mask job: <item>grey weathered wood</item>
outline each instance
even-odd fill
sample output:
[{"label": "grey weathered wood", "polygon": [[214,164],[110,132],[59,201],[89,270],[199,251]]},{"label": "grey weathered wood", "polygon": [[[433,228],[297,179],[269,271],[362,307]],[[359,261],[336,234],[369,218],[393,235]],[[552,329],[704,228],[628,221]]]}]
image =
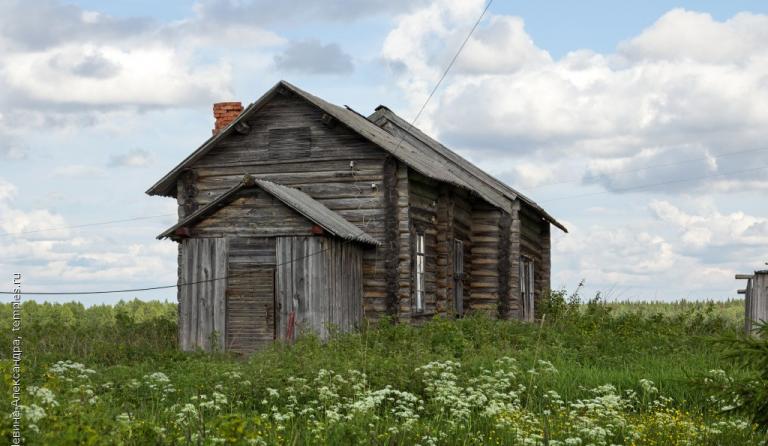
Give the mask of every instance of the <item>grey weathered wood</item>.
[{"label": "grey weathered wood", "polygon": [[218,332],[218,348],[223,349],[223,310],[227,272],[228,244],[226,239],[218,238],[184,239],[181,248],[181,268],[182,275],[179,287],[179,312],[180,316],[179,327],[180,348],[187,351],[199,348],[209,351],[212,347],[210,341],[214,336],[214,332]]},{"label": "grey weathered wood", "polygon": [[[327,337],[329,324],[344,330],[356,327],[363,316],[374,319],[387,313],[404,322],[457,312],[456,296],[463,296],[464,309],[512,318],[521,311],[519,266],[521,254],[534,260],[534,300],[539,300],[550,287],[550,225],[554,221],[534,204],[416,130],[409,136],[399,124],[382,130],[357,115],[351,125],[325,109],[325,102],[285,87],[285,92],[266,99],[239,121],[248,126],[248,132],[231,131],[214,137],[216,143],[190,158],[172,189],[160,193],[177,195],[180,220],[218,202],[222,205],[176,235],[177,239],[230,238],[226,264],[231,271],[259,273],[266,265],[274,267],[274,337],[286,338],[287,316],[296,309],[296,335],[304,327]],[[223,305],[208,296],[220,295],[219,284],[206,282],[179,290],[180,345],[186,349],[207,345],[210,331],[227,333],[228,321],[244,324],[252,317],[266,317],[269,311],[242,306],[231,315],[226,306],[252,291],[268,292],[269,280],[247,281],[248,274],[225,283],[225,293],[234,297]],[[343,247],[331,231],[269,194],[240,191],[225,200],[221,199],[248,175],[290,188],[293,195],[304,195],[380,243],[368,248],[352,242]],[[425,234],[425,311],[415,315],[412,300],[414,268],[413,241],[416,232]],[[192,269],[189,264],[221,263],[221,252],[204,248],[180,255],[179,276],[213,275],[213,271]],[[266,328],[239,328],[241,335],[264,336]],[[389,147],[403,134],[409,147]],[[461,279],[455,267],[459,258],[466,262]],[[303,256],[319,249],[325,251],[314,259]],[[359,295],[359,299],[346,301],[333,297]],[[192,296],[205,296],[193,302]]]},{"label": "grey weathered wood", "polygon": [[277,242],[277,279],[276,290],[280,307],[280,319],[279,338],[288,340],[288,321],[291,313],[295,311],[295,320],[294,337],[302,331],[312,331],[323,339],[328,338],[330,326],[345,332],[358,326],[362,317],[361,305],[363,292],[362,283],[362,251],[359,245],[341,240],[322,237],[278,237]]},{"label": "grey weathered wood", "polygon": [[745,300],[745,330],[747,334],[753,333],[755,328],[755,323],[768,323],[768,269],[761,271],[756,271],[754,275],[748,280],[746,289]]}]

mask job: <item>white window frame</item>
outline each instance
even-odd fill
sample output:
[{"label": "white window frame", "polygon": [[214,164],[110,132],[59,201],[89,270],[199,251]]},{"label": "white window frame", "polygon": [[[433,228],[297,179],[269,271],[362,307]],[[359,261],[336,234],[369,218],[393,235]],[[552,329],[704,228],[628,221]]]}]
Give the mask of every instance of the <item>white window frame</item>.
[{"label": "white window frame", "polygon": [[425,237],[423,233],[417,233],[415,241],[415,260],[415,290],[414,294],[415,302],[415,308],[416,312],[424,312],[425,290],[425,270],[426,262],[425,241]]}]

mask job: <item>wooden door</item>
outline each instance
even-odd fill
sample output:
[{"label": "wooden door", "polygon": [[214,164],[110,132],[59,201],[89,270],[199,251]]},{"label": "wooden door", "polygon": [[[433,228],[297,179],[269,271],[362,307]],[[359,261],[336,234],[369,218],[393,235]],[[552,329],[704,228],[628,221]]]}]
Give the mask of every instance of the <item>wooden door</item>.
[{"label": "wooden door", "polygon": [[226,324],[226,343],[228,350],[243,353],[252,352],[272,342],[275,338],[275,288],[274,284],[275,268],[271,266],[256,266],[248,265],[245,271],[231,271],[227,291]]},{"label": "wooden door", "polygon": [[[192,351],[199,348],[208,351],[212,349],[222,349],[224,345],[222,338],[225,322],[225,286],[228,273],[228,244],[225,238],[203,238],[182,240],[180,256],[180,285],[178,290],[179,310],[179,334],[180,348],[185,351]],[[211,343],[215,340],[216,344]]]}]

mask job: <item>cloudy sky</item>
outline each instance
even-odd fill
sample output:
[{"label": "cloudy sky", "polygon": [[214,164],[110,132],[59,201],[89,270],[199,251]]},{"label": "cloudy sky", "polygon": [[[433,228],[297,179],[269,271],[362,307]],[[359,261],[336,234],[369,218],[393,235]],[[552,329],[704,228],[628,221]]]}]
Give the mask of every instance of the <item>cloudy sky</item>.
[{"label": "cloudy sky", "polygon": [[[600,291],[610,299],[735,298],[734,274],[764,267],[768,254],[768,6],[763,2],[509,2],[496,0],[417,125],[538,202],[569,227],[569,235],[554,230],[553,285],[571,290],[584,278],[588,296]],[[413,117],[485,5],[482,0],[382,1],[305,1],[279,2],[232,0],[102,2],[98,1],[0,0],[0,233],[0,267],[9,280],[14,272],[23,273],[26,289],[46,291],[128,288],[176,283],[176,244],[153,238],[174,222],[175,200],[144,195],[145,190],[209,136],[212,127],[211,102],[232,100],[251,102],[282,78],[337,104],[347,104],[366,114],[382,103],[408,118]],[[131,297],[175,299],[174,290],[132,295],[81,297],[82,302],[93,303]],[[109,225],[62,229],[56,228],[137,217],[147,218]]]}]

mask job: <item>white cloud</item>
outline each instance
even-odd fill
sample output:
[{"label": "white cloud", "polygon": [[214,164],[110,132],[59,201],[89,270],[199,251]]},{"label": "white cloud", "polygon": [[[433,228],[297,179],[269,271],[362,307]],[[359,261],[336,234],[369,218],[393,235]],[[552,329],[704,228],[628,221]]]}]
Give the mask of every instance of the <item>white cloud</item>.
[{"label": "white cloud", "polygon": [[[18,193],[18,190],[15,185],[1,178],[0,179],[0,228],[6,234],[31,233],[28,237],[37,238],[41,236],[42,232],[50,228],[65,226],[64,218],[60,215],[52,213],[46,210],[21,211],[12,205]],[[53,237],[65,237],[69,234],[65,231],[50,231],[46,236]]]},{"label": "white cloud", "polygon": [[[754,188],[768,189],[768,168],[733,176],[745,168],[765,166],[763,149],[768,133],[768,46],[764,45],[768,31],[768,16],[742,13],[722,23],[705,14],[676,9],[669,12],[635,38],[621,44],[615,54],[601,54],[588,50],[574,51],[557,60],[533,43],[520,18],[498,15],[490,16],[468,43],[455,69],[418,124],[481,163],[492,163],[496,171],[508,172],[513,180],[531,184],[532,173],[520,172],[520,165],[547,165],[551,174],[536,174],[542,182],[589,160],[587,181],[617,192],[647,184],[662,183],[689,178],[709,177],[662,188],[668,193],[715,187],[719,190]],[[462,14],[446,12],[449,1],[437,1],[402,17],[384,42],[381,56],[391,64],[414,109],[419,107],[482,7],[482,1],[470,2]],[[675,166],[639,171],[642,166],[671,165]],[[633,169],[631,176],[618,173]]]},{"label": "white cloud", "polygon": [[678,8],[670,11],[636,37],[619,45],[619,51],[621,55],[633,60],[678,61],[693,60],[704,63],[721,64],[733,63],[742,64],[758,53],[763,51],[768,35],[765,16],[745,12],[723,22],[716,21],[709,14],[690,11]]},{"label": "white cloud", "polygon": [[230,66],[224,63],[193,67],[189,56],[163,45],[150,45],[125,48],[113,45],[65,44],[42,51],[6,54],[4,58],[3,68],[0,73],[9,87],[36,101],[60,104],[84,104],[96,106],[160,106],[173,107],[210,102],[214,99],[229,96]]},{"label": "white cloud", "polygon": [[147,284],[166,284],[174,281],[176,270],[175,259],[177,247],[175,243],[169,242],[132,243],[125,241],[126,230],[121,231],[121,239],[113,240],[111,231],[101,231],[96,227],[90,227],[84,230],[66,228],[72,224],[62,216],[44,209],[21,209],[16,202],[17,188],[6,180],[0,179],[0,230],[6,233],[0,245],[0,268],[22,272],[30,289],[53,291],[76,289],[113,288],[116,284],[140,287]]},{"label": "white cloud", "polygon": [[555,262],[553,286],[567,285],[573,288],[583,277],[592,292],[599,290],[606,292],[613,289],[611,298],[618,298],[615,288],[626,294],[620,298],[634,297],[671,299],[691,297],[724,298],[733,296],[736,286],[732,276],[738,272],[749,271],[760,265],[768,248],[768,218],[754,216],[743,212],[722,213],[710,200],[687,197],[681,201],[686,203],[686,209],[667,200],[651,200],[645,215],[617,227],[600,223],[584,225],[568,224],[570,234],[554,233],[553,256]]},{"label": "white cloud", "polygon": [[713,247],[754,246],[768,246],[768,218],[757,217],[741,212],[735,212],[728,214],[722,214],[710,204],[702,207],[697,214],[687,212],[664,200],[655,200],[650,203],[649,207],[655,217],[677,229],[680,236],[680,241],[686,246],[697,249]]}]

